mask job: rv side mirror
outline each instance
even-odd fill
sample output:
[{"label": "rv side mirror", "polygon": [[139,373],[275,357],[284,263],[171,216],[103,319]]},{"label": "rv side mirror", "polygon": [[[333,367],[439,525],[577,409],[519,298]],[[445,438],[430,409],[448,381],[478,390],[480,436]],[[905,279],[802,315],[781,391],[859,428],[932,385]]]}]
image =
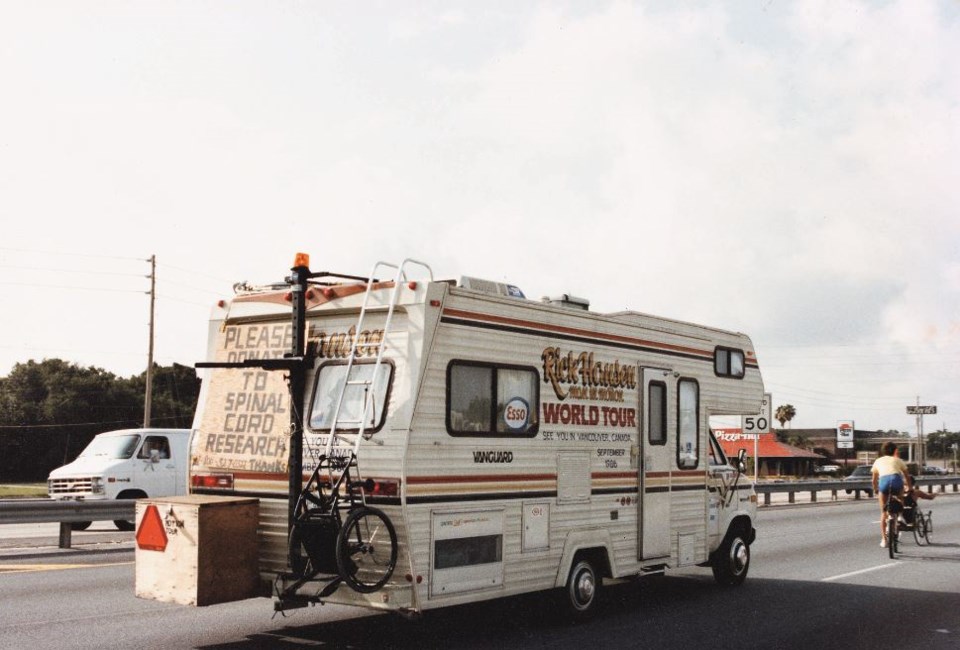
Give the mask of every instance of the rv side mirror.
[{"label": "rv side mirror", "polygon": [[737,468],[740,473],[746,473],[746,466],[745,462],[746,454],[746,450],[742,448],[738,451],[737,462]]}]

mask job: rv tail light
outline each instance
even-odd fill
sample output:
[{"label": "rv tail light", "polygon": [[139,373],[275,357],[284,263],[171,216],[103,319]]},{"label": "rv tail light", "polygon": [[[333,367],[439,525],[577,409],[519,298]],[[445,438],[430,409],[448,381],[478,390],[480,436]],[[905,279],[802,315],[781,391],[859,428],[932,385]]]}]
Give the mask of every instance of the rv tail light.
[{"label": "rv tail light", "polygon": [[287,302],[292,302],[292,293],[288,292],[284,294],[283,299]]},{"label": "rv tail light", "polygon": [[399,496],[399,488],[400,484],[399,480],[378,480],[374,481],[373,490],[368,492],[368,496],[375,496],[394,497]]},{"label": "rv tail light", "polygon": [[335,297],[335,290],[329,287],[327,287],[322,290],[322,295],[329,300]]},{"label": "rv tail light", "polygon": [[415,290],[417,287],[417,282],[413,281],[410,281],[408,284],[408,288],[411,290]]},{"label": "rv tail light", "polygon": [[312,289],[306,291],[305,295],[308,300],[312,300],[313,299],[315,295]]},{"label": "rv tail light", "polygon": [[191,483],[193,488],[233,490],[234,486],[234,476],[231,474],[198,474],[192,476]]},{"label": "rv tail light", "polygon": [[217,307],[222,309],[223,308],[226,306],[226,301],[221,299],[217,303]]}]

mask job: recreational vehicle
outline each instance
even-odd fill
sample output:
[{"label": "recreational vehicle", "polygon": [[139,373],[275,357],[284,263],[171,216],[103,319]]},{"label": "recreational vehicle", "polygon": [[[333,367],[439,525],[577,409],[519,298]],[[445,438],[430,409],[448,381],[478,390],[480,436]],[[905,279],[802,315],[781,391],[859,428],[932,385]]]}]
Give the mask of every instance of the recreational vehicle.
[{"label": "recreational vehicle", "polygon": [[708,566],[719,583],[737,586],[748,574],[757,498],[739,459],[727,459],[709,430],[710,417],[759,413],[764,391],[754,347],[746,335],[634,312],[594,313],[585,300],[566,295],[533,301],[514,286],[471,278],[438,282],[424,263],[378,264],[367,277],[310,271],[307,257],[299,254],[288,279],[274,286],[239,286],[234,297],[217,305],[209,330],[209,347],[191,447],[190,491],[204,497],[257,499],[257,573],[280,610],[324,601],[414,614],[430,609],[540,590],[560,589],[575,616],[592,612],[603,582],[661,573],[675,567]]}]

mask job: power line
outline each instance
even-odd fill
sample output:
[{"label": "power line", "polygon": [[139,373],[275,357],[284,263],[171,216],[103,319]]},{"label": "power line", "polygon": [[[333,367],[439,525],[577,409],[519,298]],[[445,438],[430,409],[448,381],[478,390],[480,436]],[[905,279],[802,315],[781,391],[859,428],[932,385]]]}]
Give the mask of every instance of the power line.
[{"label": "power line", "polygon": [[[13,430],[54,429],[62,429],[103,425],[110,426],[125,424],[136,423],[138,418],[130,418],[121,420],[63,424],[14,425],[0,425],[0,432]],[[167,416],[158,418],[151,418],[155,421],[176,421],[180,419],[178,416]],[[141,428],[138,426],[134,426],[130,428]]]},{"label": "power line", "polygon": [[0,251],[23,253],[34,255],[55,256],[66,256],[81,257],[97,259],[107,259],[131,261],[148,261],[148,258],[142,258],[123,256],[108,255],[89,253],[68,252],[64,251],[36,250],[5,247],[0,247]]}]

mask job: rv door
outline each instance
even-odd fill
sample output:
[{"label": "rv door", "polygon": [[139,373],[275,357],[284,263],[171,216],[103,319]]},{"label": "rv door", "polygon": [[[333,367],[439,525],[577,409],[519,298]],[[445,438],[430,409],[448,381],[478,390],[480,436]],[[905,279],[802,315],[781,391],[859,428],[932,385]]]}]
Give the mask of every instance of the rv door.
[{"label": "rv door", "polygon": [[675,386],[671,371],[667,369],[651,368],[641,368],[642,385],[640,399],[641,418],[639,472],[640,497],[639,502],[640,509],[638,539],[638,559],[645,560],[670,557],[670,479],[675,450],[668,440],[672,428],[669,424]]}]

